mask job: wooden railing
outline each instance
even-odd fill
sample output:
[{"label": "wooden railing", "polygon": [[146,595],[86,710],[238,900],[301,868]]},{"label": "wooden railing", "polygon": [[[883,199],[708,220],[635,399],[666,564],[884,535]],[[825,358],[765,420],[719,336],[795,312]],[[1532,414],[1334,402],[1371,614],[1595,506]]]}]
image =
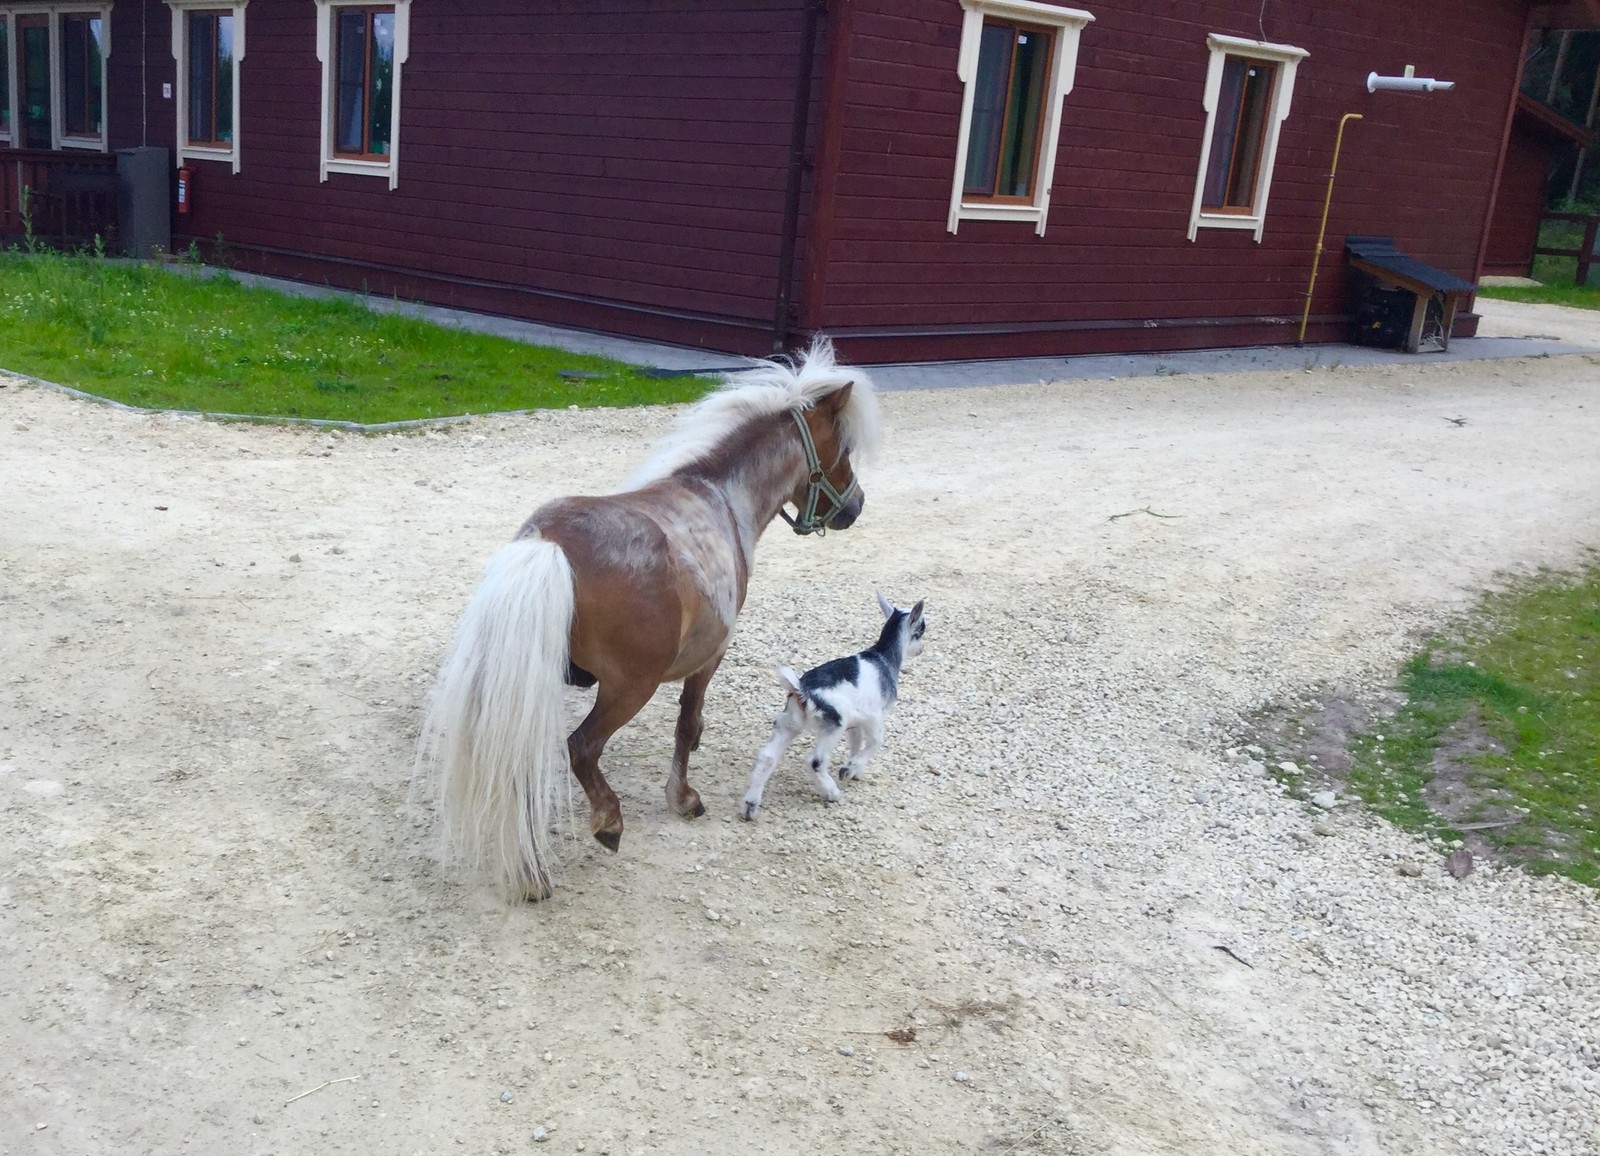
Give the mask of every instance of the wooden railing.
[{"label": "wooden railing", "polygon": [[98,236],[109,250],[115,248],[118,217],[118,185],[116,156],[104,153],[8,149],[0,149],[0,242],[15,243],[31,236],[36,242],[65,248],[92,244]]},{"label": "wooden railing", "polygon": [[1539,255],[1577,258],[1575,282],[1578,286],[1587,286],[1591,266],[1600,262],[1600,255],[1596,255],[1596,239],[1600,229],[1600,213],[1546,213],[1541,217],[1541,233],[1545,221],[1562,221],[1580,223],[1585,225],[1582,240],[1579,248],[1535,247],[1532,253]]}]

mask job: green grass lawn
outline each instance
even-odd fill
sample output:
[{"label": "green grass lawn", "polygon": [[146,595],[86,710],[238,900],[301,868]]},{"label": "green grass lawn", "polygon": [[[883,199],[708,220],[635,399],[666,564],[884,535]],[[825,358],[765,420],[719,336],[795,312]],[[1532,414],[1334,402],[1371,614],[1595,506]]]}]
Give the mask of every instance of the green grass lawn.
[{"label": "green grass lawn", "polygon": [[[1350,788],[1398,825],[1447,837],[1469,830],[1537,872],[1556,872],[1600,887],[1600,568],[1577,576],[1550,576],[1486,598],[1470,624],[1431,644],[1406,665],[1400,682],[1407,703],[1377,729],[1357,736],[1351,744]],[[1453,780],[1447,792],[1435,780],[1442,769]]]},{"label": "green grass lawn", "polygon": [[[1542,284],[1536,287],[1486,287],[1479,290],[1481,296],[1529,303],[1552,304],[1591,309],[1600,309],[1600,287],[1575,285],[1577,259],[1539,255],[1535,257],[1531,277]],[[1583,238],[1584,227],[1575,221],[1544,221],[1541,227],[1539,244],[1543,247],[1560,248],[1578,248]]]},{"label": "green grass lawn", "polygon": [[241,285],[225,275],[201,278],[146,265],[107,262],[90,257],[0,252],[0,366],[136,406],[262,416],[320,418],[371,423],[475,413],[572,406],[625,406],[693,400],[709,387],[703,378],[650,376],[618,361],[543,348],[370,310],[355,302],[296,298]]},{"label": "green grass lawn", "polygon": [[[1590,287],[1578,287],[1572,284],[1572,272],[1565,274],[1565,284],[1555,281],[1536,286],[1503,286],[1481,287],[1478,292],[1479,296],[1515,301],[1542,304],[1550,304],[1589,309],[1600,310],[1600,288]],[[1568,265],[1574,264],[1569,258]]]}]

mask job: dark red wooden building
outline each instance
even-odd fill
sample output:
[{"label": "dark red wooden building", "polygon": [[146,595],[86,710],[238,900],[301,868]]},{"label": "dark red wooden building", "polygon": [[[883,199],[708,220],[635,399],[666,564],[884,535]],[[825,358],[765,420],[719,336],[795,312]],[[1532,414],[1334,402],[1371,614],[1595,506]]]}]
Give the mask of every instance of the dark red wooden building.
[{"label": "dark red wooden building", "polygon": [[[1230,346],[1293,341],[1298,333],[1340,117],[1360,113],[1346,128],[1306,339],[1343,340],[1348,328],[1343,235],[1391,235],[1408,254],[1469,280],[1480,272],[1531,10],[1526,0],[1350,0],[1337,4],[1108,0],[1071,7],[1020,0],[256,0],[234,6],[200,0],[0,0],[0,177],[17,187],[28,163],[160,145],[185,172],[185,214],[174,217],[174,248],[194,243],[237,267],[477,310],[755,354],[823,329],[862,361]],[[1367,91],[1368,74],[1402,75],[1455,81],[1451,92]]]}]

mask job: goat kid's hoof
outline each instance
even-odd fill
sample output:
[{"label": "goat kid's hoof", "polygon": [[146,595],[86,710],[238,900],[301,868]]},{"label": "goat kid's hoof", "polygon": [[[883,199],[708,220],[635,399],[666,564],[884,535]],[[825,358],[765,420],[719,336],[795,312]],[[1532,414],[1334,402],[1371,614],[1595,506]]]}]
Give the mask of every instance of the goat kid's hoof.
[{"label": "goat kid's hoof", "polygon": [[748,801],[744,801],[738,813],[740,818],[744,821],[749,822],[754,821],[760,804]]},{"label": "goat kid's hoof", "polygon": [[614,853],[619,850],[621,836],[621,832],[597,831],[594,836],[603,846]]}]

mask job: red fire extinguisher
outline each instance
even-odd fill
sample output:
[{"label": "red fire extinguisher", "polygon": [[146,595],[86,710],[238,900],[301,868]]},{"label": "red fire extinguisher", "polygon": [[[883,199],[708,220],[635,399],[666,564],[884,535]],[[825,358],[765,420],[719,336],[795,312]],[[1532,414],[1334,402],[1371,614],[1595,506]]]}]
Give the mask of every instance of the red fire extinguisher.
[{"label": "red fire extinguisher", "polygon": [[192,193],[192,170],[185,166],[177,169],[176,211],[178,215],[186,215],[190,213]]}]

